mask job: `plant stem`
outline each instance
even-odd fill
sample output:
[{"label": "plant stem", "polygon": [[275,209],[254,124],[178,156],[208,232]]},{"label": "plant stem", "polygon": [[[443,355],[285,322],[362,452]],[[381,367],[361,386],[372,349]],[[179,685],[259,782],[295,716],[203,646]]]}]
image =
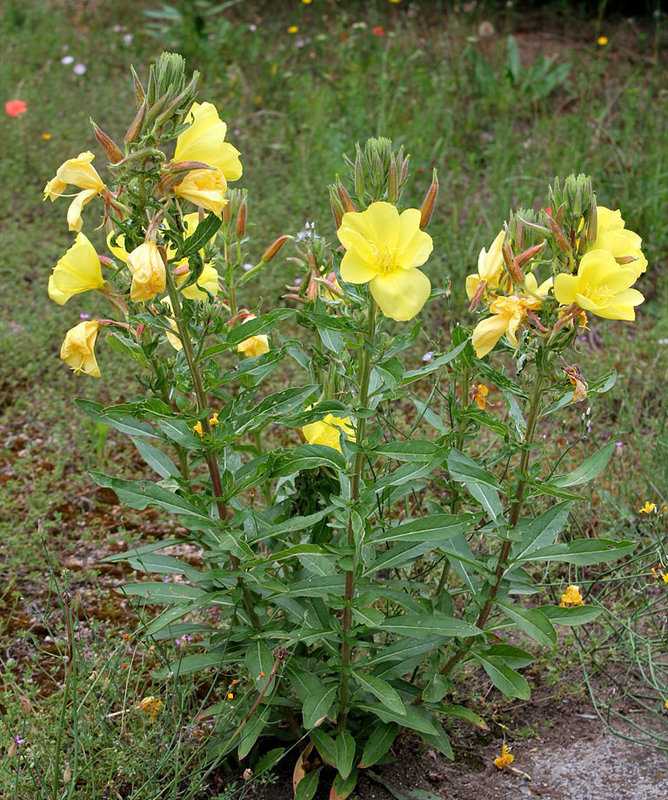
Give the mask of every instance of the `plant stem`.
[{"label": "plant stem", "polygon": [[[356,559],[352,569],[345,572],[345,601],[342,624],[342,639],[341,662],[339,727],[342,731],[346,725],[349,697],[349,674],[351,659],[350,633],[352,620],[352,603],[353,602]],[[361,409],[366,409],[368,404],[368,394],[371,371],[371,350],[374,344],[376,327],[376,303],[370,299],[368,313],[368,327],[363,343],[360,358],[359,404]],[[362,447],[366,431],[366,417],[361,417],[357,423],[356,442],[360,449],[355,455],[351,488],[351,503],[355,503],[359,498],[364,458]],[[351,549],[355,544],[352,518],[352,514],[349,518],[348,533],[348,545]]]},{"label": "plant stem", "polygon": [[[513,531],[518,521],[527,481],[526,476],[530,458],[531,448],[539,415],[540,403],[545,382],[543,375],[538,375],[535,381],[530,401],[527,423],[527,428],[522,445],[522,453],[519,466],[519,475],[517,487],[510,509],[509,518],[509,532]],[[475,624],[479,628],[483,628],[489,618],[505,572],[506,562],[512,546],[512,541],[509,537],[503,544],[499,556],[494,578],[494,582],[491,587],[485,603],[481,609]],[[448,675],[451,671],[462,659],[474,641],[474,637],[469,637],[464,642],[462,646],[454,653],[441,670],[441,674]]]},{"label": "plant stem", "polygon": [[[207,400],[200,372],[196,360],[191,337],[183,318],[181,300],[171,272],[167,268],[166,275],[166,284],[180,338],[192,378],[198,412],[203,411],[207,406]],[[205,447],[205,456],[220,521],[226,518],[227,511],[222,499],[223,489],[216,457],[209,449]],[[254,609],[254,605],[251,593],[244,581],[239,576],[238,583],[243,593],[245,609],[255,629],[261,627],[259,619]],[[230,553],[230,564],[233,569],[238,569],[240,561],[234,554]],[[205,418],[201,421],[204,436],[210,434],[209,420]]]}]

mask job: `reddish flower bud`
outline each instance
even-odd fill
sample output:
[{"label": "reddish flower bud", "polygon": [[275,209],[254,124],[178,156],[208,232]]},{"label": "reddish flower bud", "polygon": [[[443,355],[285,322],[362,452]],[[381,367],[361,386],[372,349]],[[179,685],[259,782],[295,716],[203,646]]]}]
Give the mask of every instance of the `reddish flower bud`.
[{"label": "reddish flower bud", "polygon": [[91,119],[90,121],[93,128],[94,134],[98,142],[103,148],[109,158],[110,163],[114,164],[122,160],[124,156],[123,154],[113,140],[97,126],[95,122]]},{"label": "reddish flower bud", "polygon": [[142,103],[138,110],[136,115],[129,127],[125,135],[124,140],[127,143],[134,142],[142,126],[146,110],[146,104]]},{"label": "reddish flower bud", "polygon": [[428,227],[433,214],[439,193],[439,184],[436,169],[433,169],[432,181],[420,208],[421,215],[420,222],[420,228],[424,230]]},{"label": "reddish flower bud", "polygon": [[289,239],[294,238],[289,235],[282,235],[277,238],[266,250],[263,255],[261,261],[265,263],[271,261],[278,253]]},{"label": "reddish flower bud", "polygon": [[518,267],[521,268],[538,254],[545,246],[545,241],[539,244],[525,250],[515,257],[515,262]]},{"label": "reddish flower bud", "polygon": [[353,203],[351,198],[349,194],[343,185],[339,182],[337,182],[336,188],[339,199],[342,206],[345,212],[354,212],[357,210]]},{"label": "reddish flower bud", "polygon": [[242,239],[245,233],[247,214],[247,202],[245,196],[239,208],[237,219],[235,232],[238,239]]}]

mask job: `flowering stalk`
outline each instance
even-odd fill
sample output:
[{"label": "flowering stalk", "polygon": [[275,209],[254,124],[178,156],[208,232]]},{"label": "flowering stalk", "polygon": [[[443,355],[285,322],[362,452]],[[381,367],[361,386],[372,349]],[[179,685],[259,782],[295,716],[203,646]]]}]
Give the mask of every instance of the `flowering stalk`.
[{"label": "flowering stalk", "polygon": [[[354,594],[355,562],[353,568],[345,572],[345,601],[342,625],[342,635],[339,724],[341,730],[345,729],[349,697],[349,675],[351,659],[351,650],[349,638],[352,620],[352,605]],[[368,327],[364,340],[360,358],[360,372],[359,403],[361,409],[366,409],[369,399],[368,395],[371,370],[371,351],[374,346],[376,327],[376,302],[369,297],[368,316]],[[364,458],[363,444],[366,430],[366,417],[361,417],[358,422],[356,436],[357,443],[360,448],[355,454],[351,487],[351,505],[359,500]],[[352,516],[350,516],[348,527],[348,545],[351,549],[355,545]]]},{"label": "flowering stalk", "polygon": [[[207,400],[201,376],[196,360],[191,337],[183,318],[181,301],[179,293],[170,270],[166,270],[166,285],[179,335],[190,371],[196,398],[197,410],[201,413],[207,406]],[[223,488],[217,461],[215,454],[205,447],[205,456],[220,521],[226,518],[226,508],[222,500]],[[251,593],[244,581],[239,576],[238,583],[242,590],[244,599],[244,606],[254,627],[259,628],[260,622],[255,611]],[[210,434],[211,430],[208,418],[203,418],[202,423],[202,434]],[[236,570],[239,566],[240,560],[231,552],[230,557],[231,567]]]}]

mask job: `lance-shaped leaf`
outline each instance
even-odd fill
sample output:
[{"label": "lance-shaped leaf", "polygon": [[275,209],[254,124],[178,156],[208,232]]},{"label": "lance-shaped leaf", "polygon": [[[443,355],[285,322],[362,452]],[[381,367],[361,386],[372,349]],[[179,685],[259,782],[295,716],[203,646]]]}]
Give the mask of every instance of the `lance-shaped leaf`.
[{"label": "lance-shaped leaf", "polygon": [[448,458],[448,469],[453,480],[463,483],[471,494],[494,520],[500,520],[504,514],[498,492],[502,489],[494,477],[466,455],[453,448]]},{"label": "lance-shaped leaf", "polygon": [[497,600],[497,605],[507,617],[518,625],[519,629],[543,646],[555,646],[557,639],[556,632],[549,619],[541,612],[536,609],[526,609],[508,602]]},{"label": "lance-shaped leaf", "polygon": [[550,484],[559,488],[566,488],[584,484],[597,477],[607,466],[612,454],[615,450],[615,442],[610,441],[591,456],[587,458],[573,471],[565,475],[553,477],[550,481]]},{"label": "lance-shaped leaf", "polygon": [[385,620],[380,628],[392,632],[415,638],[420,638],[434,634],[449,637],[459,637],[482,636],[484,631],[471,624],[439,613],[426,613],[422,615],[409,614],[392,617]]},{"label": "lance-shaped leaf", "polygon": [[388,751],[395,739],[398,732],[398,725],[395,723],[378,723],[373,726],[371,733],[366,741],[361,759],[357,768],[367,768],[377,763]]},{"label": "lance-shaped leaf", "polygon": [[353,670],[352,673],[355,680],[363,689],[375,695],[377,699],[391,711],[402,716],[406,713],[403,701],[394,688],[386,681],[371,674]]},{"label": "lance-shaped leaf", "polygon": [[479,653],[473,653],[473,657],[481,664],[494,685],[505,695],[509,697],[516,697],[522,699],[528,699],[530,696],[530,688],[525,678],[518,673],[509,666],[501,659],[497,657],[492,657]]}]

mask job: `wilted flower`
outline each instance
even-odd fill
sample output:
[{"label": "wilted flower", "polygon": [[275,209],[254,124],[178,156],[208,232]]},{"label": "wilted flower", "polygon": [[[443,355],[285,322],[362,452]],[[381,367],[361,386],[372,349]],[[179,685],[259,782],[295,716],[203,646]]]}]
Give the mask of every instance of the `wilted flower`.
[{"label": "wilted flower", "polygon": [[559,606],[565,608],[570,607],[583,606],[584,602],[578,586],[570,584],[561,596]]},{"label": "wilted flower", "polygon": [[164,706],[163,702],[153,696],[149,696],[144,698],[137,704],[136,708],[141,711],[149,715],[150,722],[154,722],[155,718]]},{"label": "wilted flower", "polygon": [[191,202],[198,207],[211,211],[220,219],[223,207],[229,202],[225,197],[227,183],[223,172],[220,168],[208,169],[203,169],[190,170],[181,181],[175,185],[173,190],[175,195]]},{"label": "wilted flower", "polygon": [[166,282],[166,274],[164,262],[155,242],[147,241],[140,245],[128,254],[126,263],[132,275],[131,300],[137,302],[149,300],[165,290]]},{"label": "wilted flower", "polygon": [[501,755],[494,759],[494,764],[499,770],[503,770],[511,765],[515,759],[513,755],[510,752],[509,748],[506,744],[502,744],[502,750]]},{"label": "wilted flower", "polygon": [[94,320],[81,322],[67,332],[60,351],[60,356],[76,373],[83,372],[97,378],[101,375],[95,356],[94,349],[99,331],[100,322]]}]

